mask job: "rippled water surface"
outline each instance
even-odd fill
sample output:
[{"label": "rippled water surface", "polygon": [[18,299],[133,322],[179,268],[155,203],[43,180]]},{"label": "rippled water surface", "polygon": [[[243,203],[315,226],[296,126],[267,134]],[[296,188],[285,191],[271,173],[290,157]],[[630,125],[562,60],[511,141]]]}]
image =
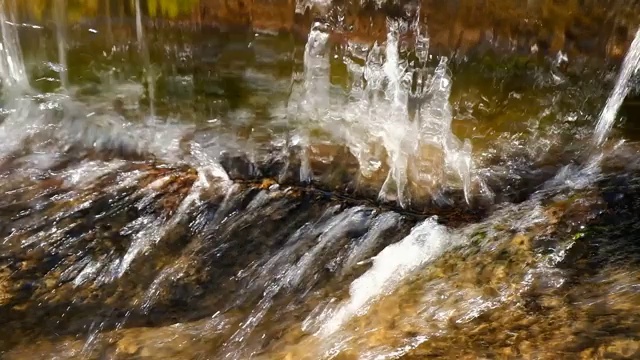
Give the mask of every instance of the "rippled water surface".
[{"label": "rippled water surface", "polygon": [[[302,38],[286,32],[256,32],[150,22],[150,1],[128,3],[126,15],[84,18],[71,11],[76,3],[53,2],[36,14],[5,0],[1,14],[0,78],[2,85],[0,136],[0,295],[0,354],[7,359],[342,359],[508,358],[557,359],[636,358],[640,356],[638,202],[640,190],[635,98],[639,40],[633,42],[624,62],[610,64],[558,54],[533,56],[508,55],[448,56],[432,53],[428,22],[420,17],[386,18],[384,41],[368,42],[341,37],[334,17],[318,17]],[[332,4],[314,1],[297,5],[324,8]]]}]

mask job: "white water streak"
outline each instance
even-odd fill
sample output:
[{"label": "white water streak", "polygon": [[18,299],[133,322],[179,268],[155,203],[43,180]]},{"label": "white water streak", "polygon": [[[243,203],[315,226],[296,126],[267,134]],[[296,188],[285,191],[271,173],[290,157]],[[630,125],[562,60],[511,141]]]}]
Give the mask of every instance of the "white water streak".
[{"label": "white water streak", "polygon": [[29,88],[28,79],[20,46],[18,34],[15,24],[17,23],[15,17],[16,4],[14,0],[4,0],[0,2],[0,29],[2,32],[2,42],[0,45],[0,79],[4,87],[5,94],[9,88],[18,88],[23,91]]},{"label": "white water streak", "polygon": [[341,271],[343,275],[350,271],[361,261],[367,258],[380,242],[384,240],[382,236],[384,232],[389,230],[398,225],[402,216],[394,212],[385,212],[374,219],[368,231],[359,242],[354,245],[346,256],[343,267]]},{"label": "white water streak", "polygon": [[352,283],[350,289],[350,299],[343,303],[338,309],[320,329],[319,334],[324,337],[329,336],[339,330],[350,318],[367,310],[371,303],[380,297],[391,292],[414,271],[443,253],[454,241],[446,227],[438,224],[435,218],[430,218],[413,228],[410,234],[402,240],[385,248],[376,256],[372,268]]},{"label": "white water streak", "polygon": [[[129,268],[132,263],[139,255],[144,254],[164,238],[173,229],[188,216],[189,211],[197,206],[200,202],[200,198],[202,193],[212,185],[206,177],[206,173],[215,174],[211,169],[201,168],[198,172],[199,176],[192,186],[188,194],[182,201],[176,210],[174,215],[167,220],[160,217],[156,218],[152,216],[142,217],[132,222],[120,231],[127,232],[127,228],[132,227],[140,229],[134,235],[131,245],[117,266],[113,267],[114,271],[108,281],[121,277]],[[165,179],[160,179],[149,185],[141,191],[148,192],[152,196],[161,183]],[[146,205],[143,197],[139,206],[143,207]],[[220,182],[224,186],[228,185],[223,177]]]},{"label": "white water streak", "polygon": [[[325,222],[318,223],[313,226],[306,225],[302,227],[292,235],[283,249],[266,263],[262,268],[262,272],[271,276],[261,299],[251,313],[238,329],[225,344],[223,349],[224,357],[234,359],[251,357],[241,354],[247,350],[242,347],[251,333],[259,324],[272,306],[274,297],[284,289],[292,289],[302,285],[304,281],[310,278],[309,274],[318,271],[317,267],[323,262],[319,261],[325,250],[332,248],[338,240],[345,238],[350,230],[370,225],[370,216],[364,207],[353,207],[333,216]],[[294,263],[291,262],[293,253],[305,242],[301,240],[307,237],[315,238],[317,235],[316,244]]]},{"label": "white water streak", "polygon": [[616,116],[622,104],[630,89],[629,81],[632,75],[637,71],[640,66],[640,28],[629,48],[624,60],[614,88],[609,97],[604,108],[601,113],[594,132],[594,141],[599,147],[605,141],[614,124]]},{"label": "white water streak", "polygon": [[149,102],[151,118],[155,118],[155,75],[151,65],[150,55],[144,32],[142,21],[142,10],[140,4],[140,0],[136,0],[135,4],[136,12],[136,31],[139,49],[143,59],[147,81]]},{"label": "white water streak", "polygon": [[384,200],[389,198],[390,188],[395,187],[397,200],[402,206],[406,205],[405,190],[407,183],[409,160],[408,156],[416,152],[417,144],[415,125],[409,120],[408,106],[409,82],[405,80],[411,75],[406,70],[407,64],[400,59],[398,40],[399,40],[399,24],[395,22],[390,22],[385,51],[386,60],[382,68],[387,84],[384,93],[385,99],[390,105],[386,121],[383,116],[380,131],[377,135],[381,138],[387,150],[389,171],[387,178],[382,186],[379,197]]},{"label": "white water streak", "polygon": [[59,72],[62,90],[67,91],[69,87],[67,53],[67,37],[66,33],[67,21],[67,0],[56,0],[54,5],[55,11],[56,32],[58,48],[58,60],[60,64],[60,70]]},{"label": "white water streak", "polygon": [[6,156],[19,149],[25,139],[37,132],[45,114],[34,104],[32,99],[26,96],[31,90],[24,62],[18,34],[16,27],[17,22],[15,13],[17,8],[15,0],[0,0],[0,29],[2,33],[0,45],[0,81],[2,85],[2,95],[5,101],[4,105],[8,115],[0,124],[0,161]]}]

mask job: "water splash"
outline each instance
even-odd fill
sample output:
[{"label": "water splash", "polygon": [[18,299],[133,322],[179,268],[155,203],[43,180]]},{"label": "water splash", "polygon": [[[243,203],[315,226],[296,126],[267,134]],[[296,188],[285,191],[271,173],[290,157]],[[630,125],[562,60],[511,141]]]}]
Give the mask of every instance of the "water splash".
[{"label": "water splash", "polygon": [[[380,184],[379,198],[385,201],[395,201],[402,206],[410,204],[412,192],[421,191],[434,196],[445,186],[457,186],[448,180],[457,178],[468,202],[471,196],[473,181],[482,182],[474,171],[470,140],[461,141],[453,134],[451,124],[453,116],[449,102],[452,80],[447,67],[448,60],[444,57],[430,75],[428,71],[428,54],[429,40],[414,23],[410,27],[405,21],[388,19],[387,42],[383,45],[375,44],[370,47],[348,44],[345,59],[350,82],[345,93],[331,84],[331,66],[330,59],[332,55],[326,25],[317,22],[313,25],[305,48],[303,81],[294,89],[290,98],[290,110],[298,128],[294,144],[299,145],[302,165],[301,180],[309,180],[313,173],[309,166],[309,153],[307,149],[311,144],[309,129],[319,128],[330,136],[332,141],[341,141],[358,161],[363,181],[379,182],[379,172],[386,170],[386,176]],[[409,64],[401,49],[400,37],[407,31],[417,32],[415,50],[419,64]],[[410,102],[417,102],[417,111],[410,110]]]},{"label": "water splash", "polygon": [[463,143],[453,134],[451,126],[452,118],[451,107],[448,100],[451,92],[452,80],[447,68],[446,59],[442,59],[435,71],[428,92],[431,98],[427,105],[420,109],[420,133],[422,143],[426,145],[435,145],[443,150],[446,167],[456,172],[462,182],[466,201],[469,202],[472,172],[472,162],[471,143],[467,138]]},{"label": "water splash", "polygon": [[408,108],[409,78],[410,74],[406,70],[406,63],[400,59],[398,39],[400,22],[389,22],[385,52],[386,60],[382,67],[382,74],[373,71],[371,79],[375,83],[381,80],[375,75],[383,75],[386,82],[383,92],[384,98],[390,105],[388,112],[389,120],[385,121],[382,117],[382,126],[377,134],[382,140],[387,150],[389,171],[386,179],[382,186],[379,196],[382,199],[388,199],[392,188],[395,188],[397,200],[402,206],[406,205],[405,190],[407,183],[409,155],[415,152],[417,143],[415,137],[414,124],[410,122]]},{"label": "water splash", "polygon": [[616,116],[622,104],[630,89],[629,81],[632,75],[637,72],[640,65],[640,30],[638,30],[633,41],[630,46],[622,64],[620,72],[616,81],[615,86],[607,100],[606,104],[599,117],[594,133],[594,141],[599,147],[605,141],[614,124]]},{"label": "water splash", "polygon": [[321,124],[325,120],[330,103],[329,95],[330,87],[330,65],[328,44],[329,36],[327,25],[317,22],[312,25],[305,48],[304,57],[304,71],[301,85],[294,88],[290,97],[288,110],[290,123],[302,125],[300,129],[295,131],[290,141],[291,145],[301,147],[301,154],[300,181],[305,182],[310,181],[312,177],[312,170],[309,163],[310,126],[304,126],[305,121],[311,124]]}]

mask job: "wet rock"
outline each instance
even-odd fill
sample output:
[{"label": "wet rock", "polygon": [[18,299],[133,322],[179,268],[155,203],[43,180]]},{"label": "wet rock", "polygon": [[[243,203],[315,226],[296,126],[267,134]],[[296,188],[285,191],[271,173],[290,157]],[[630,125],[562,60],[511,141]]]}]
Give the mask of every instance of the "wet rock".
[{"label": "wet rock", "polygon": [[[300,324],[313,310],[330,299],[341,300],[349,298],[349,284],[368,269],[370,261],[341,272],[350,250],[367,234],[375,217],[395,209],[371,201],[300,184],[283,184],[262,178],[225,182],[222,194],[212,190],[197,192],[200,176],[193,168],[145,163],[126,166],[71,188],[60,182],[48,182],[58,193],[21,219],[0,247],[4,251],[0,276],[0,314],[4,320],[2,350],[28,358],[28,354],[61,353],[61,343],[68,343],[66,358],[73,358],[73,349],[81,349],[92,326],[100,325],[95,353],[127,358],[190,358],[197,355],[259,351],[310,356],[313,342]],[[407,358],[426,356],[453,357],[524,357],[536,354],[545,359],[564,351],[576,355],[594,347],[599,353],[625,357],[637,350],[631,344],[617,342],[628,329],[640,330],[640,322],[634,312],[639,299],[633,287],[637,274],[633,232],[639,204],[632,196],[640,187],[621,181],[626,197],[601,201],[600,192],[589,188],[571,196],[551,194],[548,199],[505,205],[490,216],[471,224],[459,210],[443,211],[442,220],[458,236],[445,253],[419,269],[346,326],[344,336],[358,349],[399,348],[430,334]],[[431,214],[398,210],[398,219],[371,246],[369,257],[405,237],[413,226]],[[257,319],[255,328],[236,342],[227,342],[250,319]],[[592,229],[602,217],[610,224],[625,225],[627,230]],[[210,321],[212,314],[224,314],[227,322]],[[16,200],[25,200],[33,194],[14,193]],[[596,344],[587,342],[588,335],[602,339]],[[134,258],[125,268],[120,267],[128,255]],[[30,350],[32,339],[39,339],[39,347]],[[605,191],[618,181],[600,184]],[[345,350],[340,356],[348,358],[355,354]],[[142,246],[138,253],[131,253],[137,244]],[[614,244],[607,235],[619,237]]]},{"label": "wet rock", "polygon": [[631,339],[622,339],[620,340],[616,340],[602,347],[599,351],[602,356],[608,359],[632,359],[638,357],[640,354],[640,341]]},{"label": "wet rock", "polygon": [[[103,332],[118,326],[168,325],[178,320],[187,321],[197,320],[229,306],[244,296],[248,304],[265,289],[259,286],[250,291],[239,272],[262,260],[266,253],[278,251],[287,239],[307,222],[322,221],[321,214],[332,207],[337,213],[353,205],[334,199],[331,195],[313,188],[274,189],[274,180],[236,184],[226,200],[223,196],[205,198],[182,209],[193,191],[197,175],[192,169],[147,165],[118,169],[118,174],[107,174],[84,187],[68,189],[60,185],[63,201],[49,200],[48,206],[34,212],[35,226],[29,217],[4,243],[10,261],[21,264],[14,273],[4,270],[2,314],[13,336],[5,337],[5,349],[25,342],[24,333],[39,334],[45,337],[83,334],[91,324],[100,323]],[[324,261],[309,265],[309,281],[297,287],[299,292],[330,281],[334,270],[323,268]],[[337,239],[337,244],[318,255],[328,258],[334,257],[352,240],[361,236],[364,229],[353,228]],[[116,353],[152,356],[155,351],[121,339],[115,346]],[[312,248],[319,233],[299,241],[305,246],[295,256],[304,256],[304,249]],[[120,267],[130,254],[137,255],[126,269]],[[129,184],[121,179],[141,175]],[[130,252],[138,245],[144,246],[138,254]],[[150,239],[150,243],[136,243]],[[168,226],[167,231],[156,233]],[[374,214],[372,209],[364,213]]]},{"label": "wet rock", "polygon": [[587,360],[593,359],[597,358],[595,353],[595,349],[591,348],[584,350],[579,354],[580,358],[580,359]]},{"label": "wet rock", "polygon": [[135,341],[131,341],[131,338],[125,337],[117,342],[116,347],[116,354],[123,356],[132,356],[139,352],[140,348],[139,344]]},{"label": "wet rock", "polygon": [[0,306],[4,306],[8,304],[11,300],[13,296],[11,295],[12,289],[11,290],[12,284],[11,285],[10,275],[11,271],[6,267],[0,268]]},{"label": "wet rock", "polygon": [[[364,314],[347,327],[348,336],[362,337],[368,348],[389,346],[396,349],[401,348],[403,341],[411,342],[424,336],[427,340],[405,358],[444,357],[512,357],[553,359],[566,348],[567,343],[580,344],[570,326],[558,328],[558,324],[586,324],[586,316],[563,299],[561,287],[544,283],[554,279],[553,270],[547,276],[544,247],[562,245],[549,243],[548,236],[571,242],[573,238],[563,224],[570,218],[573,223],[580,216],[584,224],[591,218],[583,214],[590,206],[599,206],[598,198],[586,192],[583,196],[561,206],[550,203],[546,209],[534,210],[544,221],[538,223],[535,217],[530,218],[531,223],[513,236],[505,229],[496,226],[490,231],[475,231],[471,242],[444,254],[393,292],[381,299]],[[549,207],[554,207],[554,218],[547,219]],[[380,329],[370,334],[362,334],[362,329]],[[520,220],[511,219],[515,224]]]}]

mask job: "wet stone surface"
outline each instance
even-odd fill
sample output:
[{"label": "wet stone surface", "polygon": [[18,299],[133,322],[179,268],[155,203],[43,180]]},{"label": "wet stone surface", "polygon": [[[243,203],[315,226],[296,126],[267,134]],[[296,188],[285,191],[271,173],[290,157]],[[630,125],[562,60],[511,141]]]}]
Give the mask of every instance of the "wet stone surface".
[{"label": "wet stone surface", "polygon": [[[348,299],[347,285],[366,271],[367,265],[340,272],[346,249],[366,233],[373,218],[391,210],[367,206],[311,188],[279,186],[273,180],[237,182],[223,193],[205,193],[147,248],[140,251],[122,274],[118,272],[141,231],[131,227],[145,218],[163,221],[146,231],[158,231],[177,214],[197,186],[198,173],[191,169],[142,164],[125,166],[82,187],[66,188],[63,181],[48,179],[29,184],[5,200],[4,207],[21,205],[22,196],[37,198],[36,193],[56,194],[30,210],[4,230],[1,311],[4,320],[2,347],[8,358],[22,359],[54,354],[66,358],[188,358],[208,357],[230,347],[228,338],[238,331],[247,314],[259,307],[266,291],[283,273],[267,259],[302,259],[315,248],[328,228],[323,225],[344,213],[345,227],[337,232],[319,257],[291,277],[275,296],[262,321],[247,341],[261,349],[303,346],[313,339],[296,329],[297,323],[329,298]],[[638,205],[635,195],[640,188],[630,176],[612,176],[600,182],[596,189],[577,194],[556,194],[541,207],[527,203],[503,210],[516,217],[503,219],[499,209],[476,227],[464,229],[471,242],[450,250],[375,305],[364,316],[349,323],[346,329],[378,329],[358,336],[356,348],[398,347],[408,339],[428,334],[443,326],[447,332],[430,338],[404,356],[411,359],[438,357],[515,357],[552,358],[561,354],[591,358],[633,358],[638,346],[632,335],[638,326],[633,311],[640,300],[632,289],[636,274],[633,231]],[[401,221],[388,230],[386,238],[367,251],[373,254],[408,235],[410,228],[424,218],[400,213]],[[296,349],[272,352],[267,358],[305,358]],[[480,298],[495,304],[469,318],[476,300]],[[509,228],[531,216],[533,210],[541,219],[523,228]],[[557,264],[551,259],[560,247],[568,253]],[[451,310],[447,318],[436,317],[435,308]],[[136,173],[137,183],[118,182]],[[92,343],[83,338],[88,333],[100,334]],[[296,238],[295,232],[307,225],[308,231]],[[289,253],[279,252],[293,245]]]},{"label": "wet stone surface", "polygon": [[[200,193],[198,202],[183,210],[198,175],[193,169],[149,166],[141,164],[137,166],[127,165],[110,174],[106,174],[83,188],[65,188],[62,181],[45,179],[42,184],[30,184],[32,188],[44,187],[46,191],[37,207],[29,208],[34,203],[21,204],[21,198],[33,199],[33,192],[16,192],[12,199],[5,198],[7,213],[15,213],[15,207],[24,206],[23,216],[16,218],[4,234],[2,265],[2,312],[7,336],[3,338],[5,349],[23,341],[26,333],[48,337],[81,334],[100,323],[100,331],[107,331],[126,318],[126,327],[168,325],[176,321],[196,320],[233,307],[232,300],[240,296],[244,306],[249,306],[261,291],[260,286],[239,275],[243,269],[255,267],[265,255],[278,249],[302,225],[318,221],[353,205],[311,188],[272,190],[274,183],[268,181],[233,185],[228,194],[209,197]],[[331,279],[330,271],[318,267],[309,286],[325,283]],[[308,240],[300,239],[298,258],[313,244],[304,244],[313,240],[313,235]],[[363,229],[343,234],[343,243],[362,235]],[[143,236],[152,237],[153,243],[140,244]],[[133,176],[137,180],[124,185],[121,180]],[[371,214],[381,211],[371,207],[366,213]],[[140,245],[144,245],[137,254],[131,250]],[[327,260],[336,254],[327,252]],[[132,254],[138,257],[127,263]],[[416,217],[406,223],[416,223]]]}]

